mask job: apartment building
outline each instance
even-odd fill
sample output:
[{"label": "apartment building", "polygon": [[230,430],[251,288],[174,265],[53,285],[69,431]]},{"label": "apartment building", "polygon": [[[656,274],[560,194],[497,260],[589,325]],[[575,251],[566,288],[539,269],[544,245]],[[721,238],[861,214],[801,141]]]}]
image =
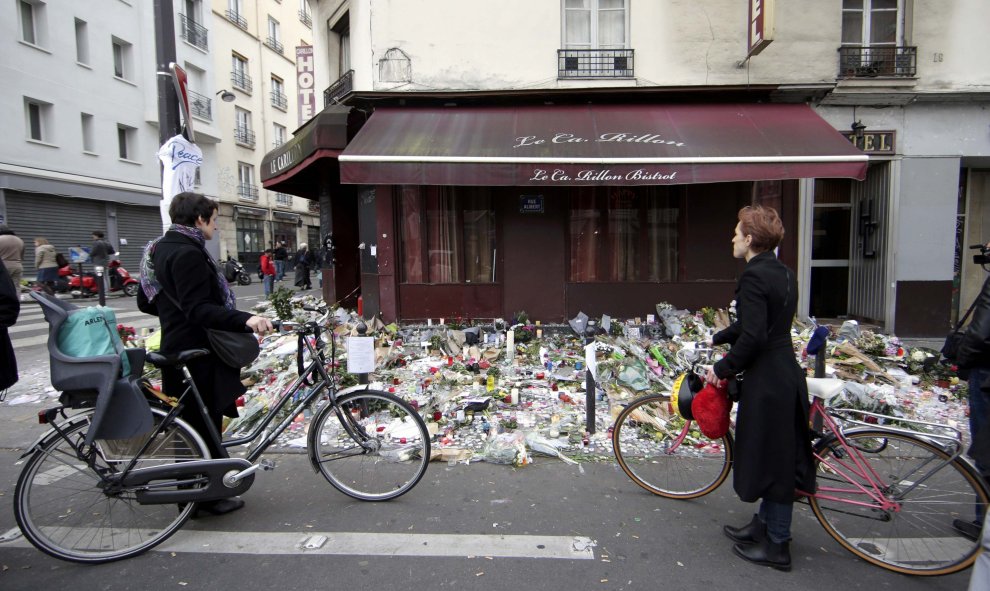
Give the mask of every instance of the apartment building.
[{"label": "apartment building", "polygon": [[301,103],[308,120],[312,92],[301,102],[297,82],[297,49],[312,46],[312,19],[309,5],[303,0],[213,0],[210,4],[214,35],[210,49],[218,81],[228,101],[217,103],[215,116],[224,138],[217,151],[218,194],[220,203],[221,256],[231,255],[250,265],[256,265],[262,250],[284,240],[290,250],[302,243],[319,244],[319,204],[284,192],[262,189],[260,181],[262,159],[267,152],[284,144],[301,123],[299,116]]},{"label": "apartment building", "polygon": [[266,158],[263,185],[320,202],[322,231],[336,250],[328,297],[336,299],[358,285],[367,311],[389,318],[506,317],[525,309],[533,319],[560,320],[580,312],[644,317],[661,300],[692,309],[729,303],[741,265],[730,257],[728,244],[739,206],[768,203],[780,209],[788,232],[779,254],[800,276],[800,315],[860,318],[903,336],[941,335],[982,282],[982,272],[966,261],[963,245],[990,240],[989,138],[986,115],[990,99],[989,40],[983,29],[990,16],[990,5],[979,0],[832,0],[820,1],[562,0],[538,3],[510,0],[488,7],[451,0],[312,0],[316,85],[324,89],[324,110]]},{"label": "apartment building", "polygon": [[[26,241],[25,277],[34,275],[33,237],[44,236],[62,252],[73,246],[90,246],[92,231],[103,231],[116,247],[125,266],[136,269],[145,243],[161,234],[160,199],[160,165],[157,157],[158,143],[153,5],[139,0],[15,0],[0,5],[0,27],[4,38],[0,61],[0,103],[6,115],[0,125],[6,140],[0,148],[0,219]],[[204,48],[179,42],[176,59],[191,74],[191,87],[209,98],[213,86],[212,65]],[[220,139],[207,116],[196,128],[207,162],[215,157],[212,143]],[[202,176],[201,189],[208,194],[216,194],[215,177]],[[177,3],[175,16],[177,31],[184,9]],[[209,99],[199,107],[209,109]]]}]

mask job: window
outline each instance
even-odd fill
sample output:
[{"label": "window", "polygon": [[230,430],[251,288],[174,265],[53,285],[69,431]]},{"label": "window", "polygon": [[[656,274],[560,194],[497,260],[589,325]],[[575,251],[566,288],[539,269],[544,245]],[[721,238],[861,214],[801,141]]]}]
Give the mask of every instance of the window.
[{"label": "window", "polygon": [[312,27],[312,20],[308,2],[307,0],[299,0],[299,9],[298,14],[301,22],[308,27]]},{"label": "window", "polygon": [[246,263],[250,261],[257,261],[260,254],[264,247],[264,232],[265,220],[249,218],[244,216],[239,216],[236,223],[236,240],[238,253],[241,259]]},{"label": "window", "polygon": [[268,37],[266,43],[268,46],[279,53],[283,53],[283,46],[280,40],[280,27],[279,22],[270,16],[268,17]]},{"label": "window", "polygon": [[235,106],[235,120],[237,129],[243,130],[247,131],[251,129],[251,112]]},{"label": "window", "polygon": [[252,81],[248,73],[248,64],[247,59],[235,53],[232,56],[232,68],[231,79],[234,87],[246,93],[250,93],[253,87]]},{"label": "window", "polygon": [[564,47],[568,49],[621,49],[627,47],[627,19],[626,0],[564,0]]},{"label": "window", "polygon": [[496,278],[494,264],[496,242],[494,206],[490,190],[485,188],[403,186],[400,198],[400,241],[402,252],[402,281],[406,283],[493,283]]},{"label": "window", "polygon": [[81,113],[81,126],[83,151],[91,153],[95,152],[95,148],[94,133],[93,129],[94,121],[93,115],[85,113]]},{"label": "window", "polygon": [[29,139],[42,142],[51,142],[53,128],[51,122],[52,113],[51,115],[52,106],[50,103],[25,97],[24,101],[25,109],[25,117],[26,137]]},{"label": "window", "polygon": [[117,127],[118,147],[118,155],[120,159],[127,160],[133,160],[137,152],[136,147],[136,128],[130,127],[119,123]]},{"label": "window", "polygon": [[121,79],[127,80],[131,78],[132,73],[131,69],[132,45],[129,43],[115,37],[112,40],[114,76]]},{"label": "window", "polygon": [[669,187],[610,188],[606,190],[581,187],[571,201],[569,220],[569,282],[626,282],[630,281],[651,282],[673,281],[677,280],[680,200]]},{"label": "window", "polygon": [[278,124],[273,124],[273,131],[274,139],[273,143],[274,147],[278,147],[285,143],[286,139],[286,127]]},{"label": "window", "polygon": [[284,84],[282,80],[276,76],[271,76],[271,97],[272,105],[284,111],[287,110],[287,98],[284,92]]},{"label": "window", "polygon": [[45,46],[47,41],[45,37],[46,33],[45,23],[46,15],[46,4],[38,0],[19,0],[18,5],[20,16],[20,26],[21,40],[27,43],[41,47]]},{"label": "window", "polygon": [[75,19],[76,61],[81,64],[89,64],[90,60],[89,51],[88,26],[86,22],[79,19]]},{"label": "window", "polygon": [[240,199],[254,200],[258,200],[258,189],[254,186],[253,165],[241,162],[238,162],[238,195]]},{"label": "window", "polygon": [[842,45],[881,46],[893,47],[897,45],[900,37],[899,32],[898,4],[900,0],[843,0],[842,13]]}]

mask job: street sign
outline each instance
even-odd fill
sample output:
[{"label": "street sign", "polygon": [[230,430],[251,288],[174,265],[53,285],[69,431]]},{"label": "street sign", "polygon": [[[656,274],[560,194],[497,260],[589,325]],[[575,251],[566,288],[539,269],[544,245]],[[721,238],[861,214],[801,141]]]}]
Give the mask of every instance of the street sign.
[{"label": "street sign", "polygon": [[187,139],[191,142],[195,143],[195,137],[191,115],[187,90],[188,79],[185,70],[173,62],[168,66],[172,74],[172,78],[176,93],[178,97],[180,109],[187,132]]},{"label": "street sign", "polygon": [[70,263],[84,263],[90,261],[89,251],[90,253],[90,248],[86,247],[77,246],[68,248],[69,258]]}]

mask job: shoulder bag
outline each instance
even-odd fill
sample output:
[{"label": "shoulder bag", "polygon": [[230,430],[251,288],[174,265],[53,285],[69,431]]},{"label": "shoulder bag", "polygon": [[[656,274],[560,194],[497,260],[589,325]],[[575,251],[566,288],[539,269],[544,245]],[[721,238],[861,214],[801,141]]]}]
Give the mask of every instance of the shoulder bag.
[{"label": "shoulder bag", "polygon": [[958,354],[958,350],[966,331],[960,329],[974,310],[979,298],[978,296],[962,318],[956,324],[952,331],[948,334],[940,351],[944,358],[954,363]]},{"label": "shoulder bag", "polygon": [[[258,356],[260,352],[260,348],[257,338],[251,332],[237,332],[205,328],[213,353],[226,365],[239,369],[251,364]],[[182,308],[178,301],[164,290],[160,290],[182,311]]]}]

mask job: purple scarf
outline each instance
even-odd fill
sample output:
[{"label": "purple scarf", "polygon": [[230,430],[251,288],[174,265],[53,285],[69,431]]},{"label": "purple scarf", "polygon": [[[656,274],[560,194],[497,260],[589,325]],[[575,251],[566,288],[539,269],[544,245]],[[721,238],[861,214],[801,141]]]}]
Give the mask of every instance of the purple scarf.
[{"label": "purple scarf", "polygon": [[[224,307],[229,310],[236,309],[236,298],[220,268],[205,247],[205,237],[200,229],[178,224],[172,224],[167,231],[175,231],[191,239],[198,244],[206,255],[208,263],[215,273],[219,285],[224,295]],[[140,281],[142,289],[149,301],[153,301],[162,288],[161,283],[157,280],[152,259],[157,244],[163,239],[164,235],[146,244],[140,267]]]}]

